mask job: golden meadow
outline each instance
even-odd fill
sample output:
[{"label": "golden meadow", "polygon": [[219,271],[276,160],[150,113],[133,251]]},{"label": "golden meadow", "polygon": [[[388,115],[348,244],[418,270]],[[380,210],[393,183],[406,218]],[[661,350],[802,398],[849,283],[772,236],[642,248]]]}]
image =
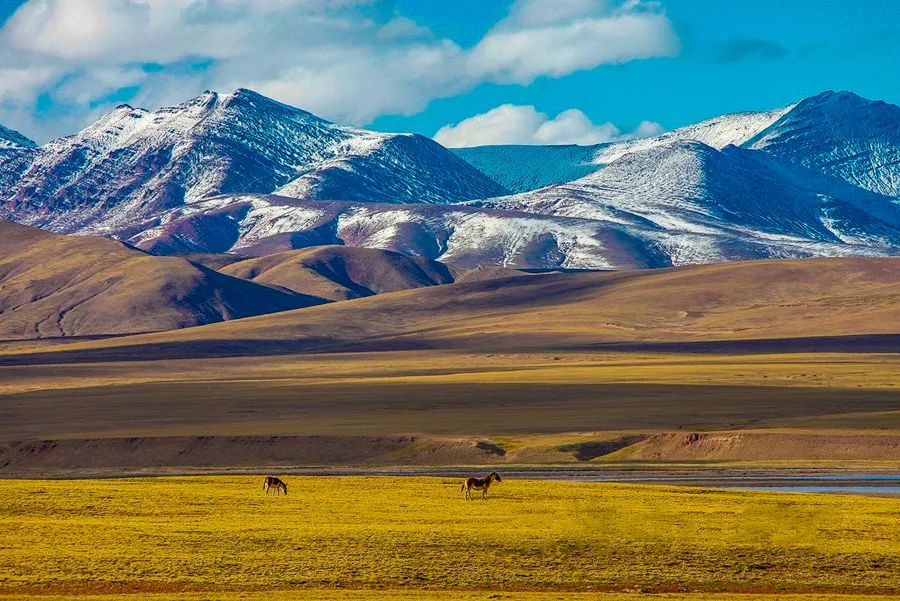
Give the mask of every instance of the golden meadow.
[{"label": "golden meadow", "polygon": [[900,596],[900,499],[508,479],[492,486],[488,500],[464,501],[459,479],[424,477],[288,477],[289,496],[264,496],[261,476],[76,480],[0,480],[0,594],[14,597],[35,592],[51,598],[108,599],[137,592],[163,599],[313,598],[318,599],[644,599],[644,593],[665,593],[665,598],[726,599],[739,592],[741,601],[761,600],[779,592],[813,596],[809,599],[844,598],[841,594]]}]

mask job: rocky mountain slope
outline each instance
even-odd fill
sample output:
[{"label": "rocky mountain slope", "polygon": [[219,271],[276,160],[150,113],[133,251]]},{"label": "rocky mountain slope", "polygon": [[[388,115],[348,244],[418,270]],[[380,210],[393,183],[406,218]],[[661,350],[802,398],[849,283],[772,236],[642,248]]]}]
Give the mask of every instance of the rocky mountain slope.
[{"label": "rocky mountain slope", "polygon": [[63,236],[0,220],[0,339],[121,334],[175,329],[325,303],[319,298],[262,285],[228,276],[176,257],[157,257],[105,238]]},{"label": "rocky mountain slope", "polygon": [[384,134],[335,125],[306,112],[274,101],[248,90],[241,89],[229,94],[207,92],[180,105],[149,111],[124,104],[78,133],[29,150],[25,159],[7,161],[0,157],[0,217],[67,233],[112,233],[147,216],[216,194],[231,192],[273,192],[306,198],[343,198],[366,201],[435,202],[477,198],[505,193],[505,189],[430,139],[410,134]]}]

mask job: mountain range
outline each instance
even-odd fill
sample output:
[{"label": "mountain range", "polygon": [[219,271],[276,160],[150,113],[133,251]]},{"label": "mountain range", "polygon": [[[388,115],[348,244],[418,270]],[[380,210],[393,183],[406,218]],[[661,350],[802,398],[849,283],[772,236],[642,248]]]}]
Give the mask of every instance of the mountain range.
[{"label": "mountain range", "polygon": [[305,198],[389,200],[396,202],[444,202],[503,194],[506,190],[430,139],[417,135],[376,133],[335,125],[306,112],[274,101],[248,90],[241,89],[229,94],[207,92],[180,105],[149,111],[123,104],[78,133],[38,147],[23,147],[20,161],[2,161],[1,217],[61,232],[112,234],[156,213],[221,193],[268,193],[276,191]]},{"label": "mountain range", "polygon": [[826,92],[774,111],[725,115],[649,138],[592,146],[498,146],[449,150],[421,135],[374,132],[336,124],[241,88],[229,94],[208,92],[179,105],[151,111],[122,105],[78,133],[38,146],[13,130],[0,129],[0,218],[63,233],[108,236],[155,254],[230,252],[249,258],[326,244],[383,249],[469,268],[490,265],[523,268],[618,269],[766,258],[900,254],[900,107],[845,92]]}]

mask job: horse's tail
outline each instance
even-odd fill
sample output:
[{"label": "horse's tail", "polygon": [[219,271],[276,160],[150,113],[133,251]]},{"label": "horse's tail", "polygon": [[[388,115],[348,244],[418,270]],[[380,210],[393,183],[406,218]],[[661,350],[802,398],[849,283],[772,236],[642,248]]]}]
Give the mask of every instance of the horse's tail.
[{"label": "horse's tail", "polygon": [[465,480],[462,484],[460,491],[460,492],[464,492],[466,488],[466,483]]}]

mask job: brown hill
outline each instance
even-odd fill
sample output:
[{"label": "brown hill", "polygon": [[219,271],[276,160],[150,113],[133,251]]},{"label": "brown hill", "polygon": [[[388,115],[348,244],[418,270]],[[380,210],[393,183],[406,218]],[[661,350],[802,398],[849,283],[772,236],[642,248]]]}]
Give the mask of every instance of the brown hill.
[{"label": "brown hill", "polygon": [[227,276],[181,258],[152,256],[118,242],[96,237],[71,237],[58,235],[8,222],[0,222],[0,338],[35,338],[135,333],[187,327],[324,303],[323,299],[289,292]]},{"label": "brown hill", "polygon": [[880,336],[891,342],[900,331],[900,258],[843,258],[835,259],[754,261],[628,272],[539,274],[463,282],[439,287],[410,290],[181,331],[91,343],[92,349],[151,346],[161,356],[201,353],[222,354],[249,354],[338,350],[464,349],[477,351],[508,350],[592,349],[610,345],[703,345],[722,340],[752,348],[750,341],[774,339],[787,350],[801,350],[784,339],[867,336],[865,344],[874,344]]},{"label": "brown hill", "polygon": [[388,292],[451,283],[454,279],[453,273],[446,265],[429,259],[409,256],[388,250],[339,246],[320,246],[243,260],[220,268],[223,273],[336,301],[362,297]]},{"label": "brown hill", "polygon": [[225,253],[212,253],[191,252],[187,253],[177,253],[169,256],[174,256],[179,257],[200,265],[216,270],[221,270],[221,268],[246,259],[247,258],[240,255]]}]

